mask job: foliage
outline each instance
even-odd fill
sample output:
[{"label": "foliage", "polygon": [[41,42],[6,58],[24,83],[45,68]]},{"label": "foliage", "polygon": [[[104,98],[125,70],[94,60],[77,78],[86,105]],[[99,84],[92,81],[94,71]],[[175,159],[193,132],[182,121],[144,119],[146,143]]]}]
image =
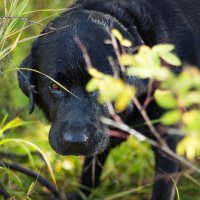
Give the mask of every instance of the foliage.
[{"label": "foliage", "polygon": [[102,74],[104,73],[99,72],[94,68],[90,68],[89,70],[89,74],[94,77],[93,78],[87,85],[87,89],[89,92],[93,92],[97,90],[99,90],[100,94],[98,99],[100,103],[112,102],[112,101],[116,100],[115,107],[118,111],[123,111],[128,105],[131,99],[135,94],[136,91],[135,88],[129,85],[125,84],[124,83],[121,79],[112,77],[113,76]]},{"label": "foliage", "polygon": [[[179,132],[181,131],[184,138],[179,144],[176,151],[181,155],[185,155],[192,160],[198,155],[200,155],[200,124],[196,122],[200,121],[200,72],[197,68],[191,67],[184,68],[179,74],[174,73],[172,69],[168,65],[180,66],[181,62],[177,56],[173,54],[174,46],[170,44],[159,44],[151,48],[144,45],[139,48],[138,53],[132,54],[123,54],[119,59],[121,66],[126,66],[125,76],[135,76],[141,79],[149,79],[158,85],[158,89],[154,92],[154,97],[159,106],[167,110],[160,120],[162,124],[167,126],[176,125]],[[93,68],[89,68],[89,74],[93,77],[87,86],[87,90],[91,92],[98,90],[100,94],[98,99],[100,103],[113,102],[115,101],[115,108],[119,111],[125,110],[128,105],[136,96],[136,88],[127,84],[125,80],[118,79],[111,76],[105,75],[99,72]],[[115,37],[120,41],[122,46],[128,46],[132,43],[128,43],[118,31],[114,29],[112,32]]]},{"label": "foliage", "polygon": [[[19,25],[18,22],[20,20],[16,19],[21,16],[23,14],[24,10],[28,4],[29,2],[29,0],[24,0],[20,1],[16,0],[11,0],[10,2],[4,1],[4,16],[1,21],[2,27],[0,33],[0,50],[1,48],[0,55],[0,60],[1,60],[15,49],[20,38],[24,25]],[[18,25],[19,27],[22,26],[22,28],[18,28],[20,29],[16,31],[16,26]],[[12,18],[8,17],[10,16],[15,16]],[[14,43],[13,41],[14,39]]]}]

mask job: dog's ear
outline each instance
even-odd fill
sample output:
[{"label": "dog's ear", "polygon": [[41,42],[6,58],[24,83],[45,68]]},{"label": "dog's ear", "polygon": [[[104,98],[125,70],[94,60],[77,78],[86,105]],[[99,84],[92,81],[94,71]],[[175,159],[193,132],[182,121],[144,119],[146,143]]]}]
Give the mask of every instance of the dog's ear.
[{"label": "dog's ear", "polygon": [[18,79],[19,85],[24,94],[29,97],[29,114],[31,114],[34,110],[35,103],[34,100],[34,88],[36,84],[33,76],[33,72],[31,71],[32,67],[32,59],[31,55],[30,55],[26,57],[21,64],[19,69],[18,72]]}]

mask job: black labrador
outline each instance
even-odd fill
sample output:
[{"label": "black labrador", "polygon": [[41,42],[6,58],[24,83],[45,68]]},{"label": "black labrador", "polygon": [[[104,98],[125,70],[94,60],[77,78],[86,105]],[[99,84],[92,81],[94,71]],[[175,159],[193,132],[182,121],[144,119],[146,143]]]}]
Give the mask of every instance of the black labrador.
[{"label": "black labrador", "polygon": [[[173,43],[176,47],[176,52],[183,62],[193,64],[197,64],[196,41],[200,27],[200,0],[84,0],[79,0],[74,3],[69,11],[65,12],[49,23],[43,31],[41,36],[33,43],[31,51],[28,57],[21,63],[21,68],[28,68],[37,70],[49,76],[57,81],[67,88],[73,95],[67,92],[45,76],[28,70],[20,70],[18,74],[19,84],[22,91],[30,98],[30,114],[34,109],[35,102],[41,108],[45,115],[52,125],[49,134],[49,141],[53,149],[58,153],[64,155],[83,155],[87,156],[85,162],[81,183],[89,188],[97,187],[101,173],[101,166],[105,161],[110,149],[120,143],[122,139],[110,137],[106,133],[107,127],[99,121],[101,116],[109,117],[108,109],[103,105],[98,105],[96,98],[98,93],[88,93],[85,88],[87,83],[91,78],[87,72],[84,56],[75,38],[79,39],[84,47],[86,48],[94,67],[103,72],[109,74],[114,74],[108,58],[109,55],[116,61],[116,54],[111,44],[106,44],[105,41],[110,39],[110,33],[113,28],[118,29],[124,37],[131,41],[136,47],[145,44],[151,46],[160,43]],[[173,183],[166,174],[178,172],[179,167],[179,163],[165,155],[157,149],[154,148],[156,164],[155,169],[155,177],[161,176],[155,180],[152,197],[153,200],[170,200],[173,193]],[[140,112],[131,104],[120,117],[130,126],[145,123]],[[136,77],[128,78],[129,83],[134,85],[138,88],[140,101],[143,102],[148,85],[148,80],[141,80]],[[147,111],[151,119],[156,119],[161,116],[163,111],[157,107],[154,101],[148,107]],[[168,144],[172,150],[175,150],[178,139],[177,137],[165,134],[161,136]],[[98,160],[95,166],[95,183],[92,183],[92,168],[90,164],[94,155]],[[148,127],[143,127],[138,130],[144,134],[150,133]],[[82,190],[87,196],[91,192]],[[72,199],[79,199],[79,195],[75,195]]]}]

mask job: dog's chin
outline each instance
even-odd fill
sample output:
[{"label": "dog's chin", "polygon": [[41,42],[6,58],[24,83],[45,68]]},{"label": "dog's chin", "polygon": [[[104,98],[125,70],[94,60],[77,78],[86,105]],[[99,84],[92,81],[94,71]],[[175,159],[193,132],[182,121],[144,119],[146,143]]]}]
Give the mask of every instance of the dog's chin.
[{"label": "dog's chin", "polygon": [[61,155],[66,156],[70,155],[81,156],[93,156],[101,153],[107,148],[109,141],[109,136],[105,135],[103,135],[100,140],[100,141],[96,142],[98,141],[88,143],[88,145],[83,147],[79,146],[81,145],[74,144],[66,145],[67,144],[58,143],[50,137],[49,136],[49,141],[52,148],[55,152]]}]

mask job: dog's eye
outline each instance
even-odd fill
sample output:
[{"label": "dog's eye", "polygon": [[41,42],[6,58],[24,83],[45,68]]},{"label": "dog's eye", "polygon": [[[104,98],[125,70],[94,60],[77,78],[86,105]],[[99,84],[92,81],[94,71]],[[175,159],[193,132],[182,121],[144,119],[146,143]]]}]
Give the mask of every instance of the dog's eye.
[{"label": "dog's eye", "polygon": [[50,89],[53,91],[60,91],[61,89],[59,85],[55,83],[51,83],[50,85]]}]

